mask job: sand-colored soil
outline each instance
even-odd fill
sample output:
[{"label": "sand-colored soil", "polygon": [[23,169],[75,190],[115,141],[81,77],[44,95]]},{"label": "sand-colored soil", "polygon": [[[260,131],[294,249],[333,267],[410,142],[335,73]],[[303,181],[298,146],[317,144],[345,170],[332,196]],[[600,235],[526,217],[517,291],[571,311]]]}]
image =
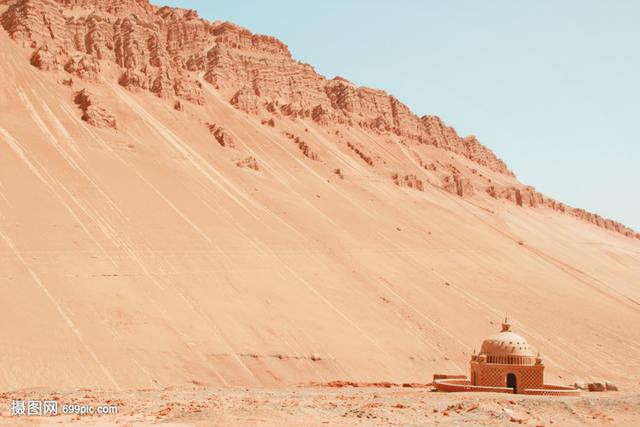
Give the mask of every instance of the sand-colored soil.
[{"label": "sand-colored soil", "polygon": [[[41,425],[46,424],[101,425],[228,426],[419,426],[433,425],[450,426],[519,425],[542,426],[633,426],[640,417],[640,394],[625,392],[591,393],[575,398],[549,398],[518,395],[506,397],[493,393],[461,394],[436,393],[423,389],[389,388],[327,388],[307,387],[255,389],[241,388],[212,389],[193,387],[158,390],[142,390],[119,393],[94,390],[67,391],[31,390],[0,395],[0,405],[3,409],[0,418],[0,425]],[[118,415],[97,415],[17,418],[8,416],[6,409],[11,399],[39,399],[55,396],[63,402],[85,405],[102,405],[106,403],[118,406]]]}]

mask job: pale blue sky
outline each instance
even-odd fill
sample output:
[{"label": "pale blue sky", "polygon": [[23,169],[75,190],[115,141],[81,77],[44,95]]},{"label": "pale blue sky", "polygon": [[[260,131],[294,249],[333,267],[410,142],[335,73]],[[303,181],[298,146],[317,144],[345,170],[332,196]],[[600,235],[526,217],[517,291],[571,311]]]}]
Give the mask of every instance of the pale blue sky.
[{"label": "pale blue sky", "polygon": [[154,3],[197,9],[202,17],[212,20],[228,20],[260,33],[276,36],[288,45],[295,58],[313,65],[318,72],[330,78],[340,75],[360,85],[384,89],[411,107],[416,114],[438,114],[463,135],[474,134],[508,164],[521,181],[554,198],[617,220],[640,230],[640,37],[640,1],[556,0],[515,1],[511,0],[464,1],[388,0],[317,1],[253,0],[227,1],[154,0]]}]

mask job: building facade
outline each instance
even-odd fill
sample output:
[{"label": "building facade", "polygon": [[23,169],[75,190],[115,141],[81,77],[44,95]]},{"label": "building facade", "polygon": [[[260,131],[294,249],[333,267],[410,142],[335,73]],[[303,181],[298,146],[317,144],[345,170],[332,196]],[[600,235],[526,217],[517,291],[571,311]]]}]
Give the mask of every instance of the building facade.
[{"label": "building facade", "polygon": [[479,354],[474,353],[471,357],[470,368],[470,381],[473,386],[505,387],[513,389],[513,393],[522,393],[527,389],[542,389],[544,384],[544,366],[539,356],[534,356],[531,348],[524,338],[512,332],[510,324],[505,320],[500,333],[484,340]]},{"label": "building facade", "polygon": [[441,374],[433,376],[436,390],[453,392],[458,391],[482,391],[508,393],[548,395],[579,395],[579,390],[571,387],[544,384],[544,365],[539,353],[535,355],[528,342],[521,336],[511,331],[511,326],[506,318],[499,333],[484,340],[479,353],[473,352],[470,362],[470,378],[461,379]]}]

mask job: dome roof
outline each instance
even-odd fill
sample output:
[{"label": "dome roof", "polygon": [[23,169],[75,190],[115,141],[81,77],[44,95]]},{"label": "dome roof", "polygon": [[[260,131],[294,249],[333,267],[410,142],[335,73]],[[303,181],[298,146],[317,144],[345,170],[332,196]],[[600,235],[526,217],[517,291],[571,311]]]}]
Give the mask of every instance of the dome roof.
[{"label": "dome roof", "polygon": [[490,337],[484,340],[481,347],[480,354],[485,354],[488,356],[534,356],[534,354],[526,339],[517,334],[513,333],[510,329],[510,325],[506,321],[502,325],[502,331],[498,334]]}]

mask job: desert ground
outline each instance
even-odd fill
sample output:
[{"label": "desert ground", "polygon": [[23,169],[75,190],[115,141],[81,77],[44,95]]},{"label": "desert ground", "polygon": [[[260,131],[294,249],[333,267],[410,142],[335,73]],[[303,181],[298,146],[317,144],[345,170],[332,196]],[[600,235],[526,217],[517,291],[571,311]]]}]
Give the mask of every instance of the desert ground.
[{"label": "desert ground", "polygon": [[[427,388],[378,387],[338,388],[301,386],[285,388],[231,388],[173,387],[162,390],[134,390],[127,392],[92,390],[54,391],[43,389],[0,394],[0,404],[3,408],[0,425],[98,425],[235,426],[365,426],[415,426],[438,425],[444,426],[517,425],[542,426],[635,426],[640,416],[640,393],[627,391],[600,393],[587,393],[580,397],[546,397],[517,395],[507,396],[490,393],[457,394],[432,392]],[[84,405],[118,405],[118,415],[69,415],[65,416],[16,418],[7,415],[7,409],[11,399],[40,399],[54,396],[62,402]]]}]

